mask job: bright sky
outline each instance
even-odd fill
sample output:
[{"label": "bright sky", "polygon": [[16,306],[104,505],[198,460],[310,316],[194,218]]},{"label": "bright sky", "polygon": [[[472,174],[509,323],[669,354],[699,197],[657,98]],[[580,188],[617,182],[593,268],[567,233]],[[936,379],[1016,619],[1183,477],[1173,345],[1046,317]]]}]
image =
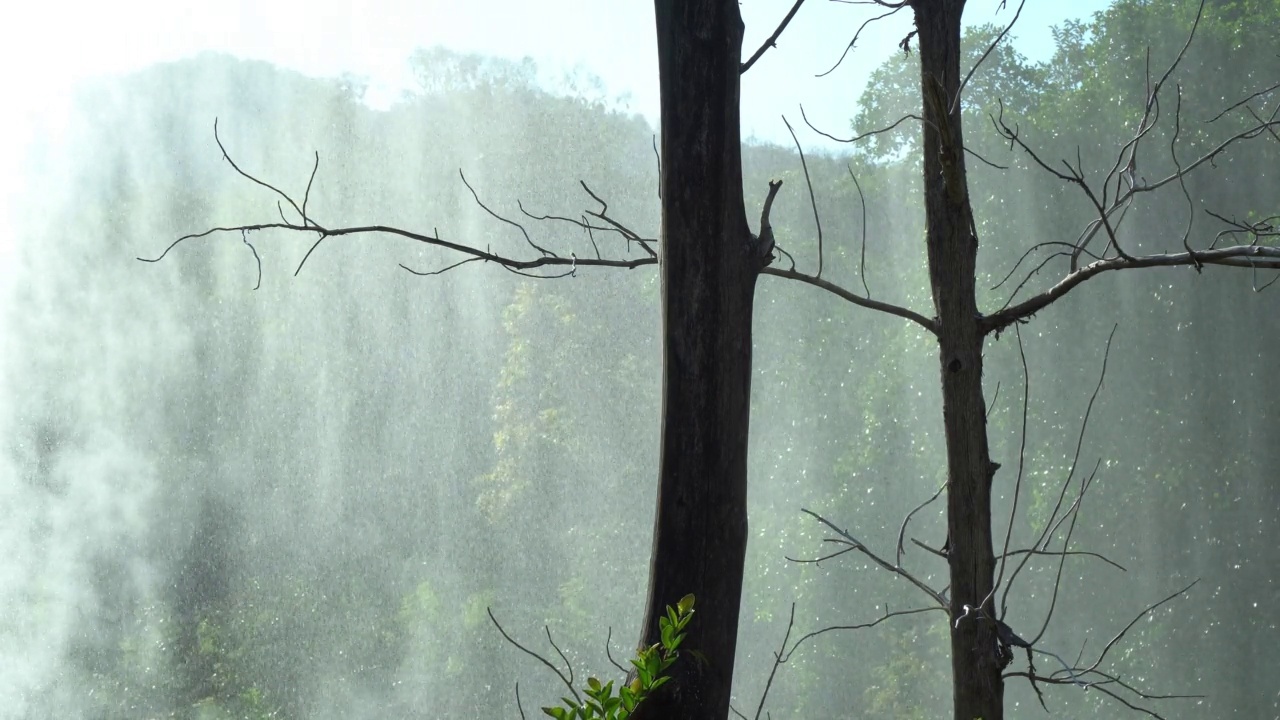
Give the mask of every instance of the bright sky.
[{"label": "bright sky", "polygon": [[[210,49],[275,63],[317,76],[350,72],[370,78],[375,99],[395,98],[408,84],[406,60],[414,48],[441,44],[453,49],[518,59],[532,56],[550,78],[579,68],[602,78],[609,97],[629,97],[628,106],[654,120],[658,111],[657,75],[652,4],[643,0],[232,0],[221,2],[179,0],[16,0],[0,28],[0,67],[4,67],[6,106],[0,122],[0,228],[7,226],[6,199],[20,182],[18,161],[34,127],[56,130],[65,99],[74,83],[95,76],[135,71],[155,62],[175,60]],[[859,24],[879,8],[821,0],[808,0],[778,43],[745,77],[743,93],[743,135],[789,143],[779,115],[797,116],[801,101],[811,121],[831,133],[845,133],[868,72],[889,55],[910,27],[909,10],[870,28],[846,63],[826,78],[813,77],[833,65]],[[1029,0],[1015,32],[1018,49],[1033,59],[1046,59],[1053,49],[1049,28],[1069,17],[1083,17],[1106,6],[1110,0]],[[791,0],[745,0],[742,4],[746,28],[745,54],[754,51],[792,5]],[[967,14],[970,23],[1007,23],[1017,2],[998,12],[1001,0],[969,0]],[[806,146],[819,145],[821,139],[804,129],[801,136]],[[0,238],[0,262],[4,255],[9,238]]]},{"label": "bright sky", "polygon": [[[0,37],[0,61],[7,70],[6,93],[9,104],[35,109],[65,94],[70,82],[97,74],[133,71],[158,61],[179,59],[204,50],[220,50],[244,57],[267,60],[312,74],[332,75],[347,71],[371,77],[375,90],[394,96],[408,81],[404,62],[414,48],[440,44],[456,49],[519,59],[529,55],[552,74],[579,67],[602,77],[610,95],[630,95],[634,109],[656,117],[657,93],[652,4],[643,0],[233,0],[199,3],[180,0],[114,0],[108,3],[79,0],[28,0],[9,10]],[[787,136],[777,117],[784,111],[793,115],[799,102],[836,132],[845,130],[866,73],[888,55],[910,27],[909,10],[870,29],[849,61],[825,80],[812,77],[833,64],[862,20],[880,8],[819,0],[807,1],[779,43],[746,77],[744,88],[744,134],[781,140]],[[1018,48],[1032,59],[1046,59],[1052,48],[1049,26],[1102,9],[1109,0],[1029,0],[1016,31]],[[748,53],[760,44],[790,7],[792,0],[745,0],[742,5],[747,31]],[[1008,22],[1016,2],[997,12],[1000,0],[969,0],[968,22]]]}]

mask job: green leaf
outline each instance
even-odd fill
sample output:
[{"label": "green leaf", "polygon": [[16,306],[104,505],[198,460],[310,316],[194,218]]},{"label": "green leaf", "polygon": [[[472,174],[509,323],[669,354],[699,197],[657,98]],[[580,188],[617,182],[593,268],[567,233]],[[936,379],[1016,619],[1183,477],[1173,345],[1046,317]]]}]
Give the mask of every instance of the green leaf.
[{"label": "green leaf", "polygon": [[686,595],[679,601],[677,605],[680,615],[688,615],[693,609],[695,601],[695,596],[691,593]]}]

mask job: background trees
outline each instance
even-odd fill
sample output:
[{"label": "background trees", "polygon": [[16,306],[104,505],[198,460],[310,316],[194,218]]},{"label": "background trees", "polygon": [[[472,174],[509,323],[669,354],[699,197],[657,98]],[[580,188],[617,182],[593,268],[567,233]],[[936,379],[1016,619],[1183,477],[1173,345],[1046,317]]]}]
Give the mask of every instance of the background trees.
[{"label": "background trees", "polygon": [[[428,93],[385,115],[355,105],[351,88],[212,57],[167,67],[87,95],[68,156],[108,150],[110,162],[64,164],[31,194],[20,310],[8,322],[30,350],[8,362],[20,509],[14,516],[24,598],[17,623],[75,646],[49,666],[21,634],[5,646],[23,649],[28,715],[79,705],[117,718],[180,708],[315,715],[509,713],[508,678],[520,677],[528,700],[536,675],[486,630],[483,606],[492,605],[516,629],[548,623],[579,668],[606,668],[596,628],[629,633],[637,614],[649,519],[643,516],[655,470],[636,448],[653,447],[656,380],[654,330],[655,277],[616,272],[589,282],[527,283],[489,269],[417,281],[391,269],[399,262],[430,270],[431,254],[391,243],[333,243],[286,283],[305,246],[251,237],[267,265],[257,294],[252,253],[234,242],[187,249],[168,272],[140,273],[128,258],[168,241],[173,229],[271,211],[209,153],[208,118],[221,116],[223,137],[247,165],[305,178],[313,146],[325,157],[313,201],[329,215],[416,224],[424,216],[457,218],[457,232],[499,246],[511,238],[476,209],[453,173],[461,165],[484,197],[512,213],[514,197],[541,211],[583,205],[572,178],[611,188],[611,210],[642,227],[656,227],[651,130],[643,122],[514,82]],[[1271,300],[1250,295],[1246,277],[1208,271],[1193,283],[1168,273],[1109,278],[1044,315],[1027,343],[1034,379],[1029,474],[1042,496],[1056,487],[1111,322],[1122,322],[1089,448],[1111,462],[1098,481],[1081,545],[1111,552],[1130,572],[1079,570],[1049,648],[1075,648],[1084,636],[1101,638],[1182,576],[1206,578],[1191,600],[1149,622],[1115,669],[1158,671],[1157,689],[1202,691],[1210,698],[1182,716],[1264,715],[1270,708],[1270,570],[1277,499],[1264,471],[1276,467],[1275,423],[1264,375],[1276,347]],[[889,539],[900,517],[941,483],[934,373],[922,332],[899,320],[850,311],[809,288],[765,279],[758,307],[751,541],[738,697],[751,706],[794,598],[801,628],[875,618],[882,602],[905,607],[909,592],[876,575],[785,562],[814,548],[820,533],[796,512],[800,497],[869,536]],[[945,656],[936,622],[907,620],[855,638],[826,637],[791,661],[770,694],[774,713],[939,715],[947,700]],[[876,294],[923,308],[928,296],[919,257],[920,211],[896,180],[916,181],[912,158],[854,158],[868,201],[868,282]],[[1025,244],[1027,228],[1055,228],[1080,210],[1055,181],[973,165],[975,213],[989,259]],[[811,220],[791,152],[756,146],[743,158],[747,187],[787,178],[773,217],[780,241],[809,236]],[[857,195],[841,162],[810,157],[828,237],[860,238]],[[1003,342],[988,349],[987,383],[1005,388],[991,410],[995,456],[1008,455],[1017,427],[1016,354]],[[202,568],[227,578],[216,602],[182,604],[174,580]],[[1100,128],[1125,105],[1065,98],[1044,116],[1056,123],[1069,108]],[[178,668],[193,647],[216,659],[224,684],[191,681]],[[855,278],[857,244],[830,242],[829,272]],[[1261,182],[1212,189],[1264,209],[1275,195]],[[1177,221],[1177,195],[1153,202],[1138,229]],[[1052,707],[1085,715],[1094,695],[1051,693]],[[1234,159],[1269,173],[1270,145]],[[1269,70],[1264,52],[1230,56],[1235,66]],[[174,626],[181,607],[204,614],[205,629]],[[936,515],[916,532],[934,544],[945,534]],[[233,78],[226,94],[195,93],[216,78]],[[52,666],[77,680],[53,687],[42,672]],[[1210,69],[1222,46],[1194,45]],[[1016,684],[1009,703],[1031,700]],[[327,111],[295,117],[300,105]]]}]

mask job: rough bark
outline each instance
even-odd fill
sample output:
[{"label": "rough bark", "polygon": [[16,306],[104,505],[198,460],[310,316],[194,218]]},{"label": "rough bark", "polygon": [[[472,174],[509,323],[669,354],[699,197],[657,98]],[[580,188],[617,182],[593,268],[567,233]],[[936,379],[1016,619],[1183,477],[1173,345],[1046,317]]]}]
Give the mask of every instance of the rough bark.
[{"label": "rough bark", "polygon": [[742,193],[739,123],[739,67],[743,26],[736,0],[655,0],[661,95],[662,220],[661,267],[663,318],[663,401],[658,501],[642,643],[658,642],[658,618],[688,592],[697,595],[696,614],[682,650],[697,650],[700,659],[687,651],[673,667],[672,681],[639,707],[636,719],[722,720],[727,717],[735,655],[747,534],[746,493],[753,291],[762,261],[748,230]]},{"label": "rough bark", "polygon": [[[924,176],[928,258],[933,298],[938,320],[942,393],[948,472],[948,515],[951,617],[962,617],[965,605],[991,607],[990,593],[995,568],[991,532],[991,485],[995,470],[989,454],[985,402],[982,391],[983,332],[975,294],[975,268],[978,243],[968,194],[959,102],[955,101],[961,78],[959,61],[963,0],[917,0],[914,4],[922,71]],[[1003,716],[1003,684],[1001,673],[1006,661],[999,654],[994,624],[972,615],[951,627],[954,717],[958,720],[1001,720]]]}]

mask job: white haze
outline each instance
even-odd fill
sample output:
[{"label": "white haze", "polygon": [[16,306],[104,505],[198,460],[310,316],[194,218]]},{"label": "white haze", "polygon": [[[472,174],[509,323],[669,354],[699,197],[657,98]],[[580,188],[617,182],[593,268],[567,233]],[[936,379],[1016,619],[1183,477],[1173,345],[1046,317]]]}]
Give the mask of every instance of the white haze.
[{"label": "white haze", "polygon": [[[624,275],[586,271],[569,286],[529,283],[477,264],[435,278],[409,278],[395,264],[438,263],[440,257],[382,238],[324,245],[298,278],[291,276],[308,238],[263,238],[261,290],[252,257],[237,237],[184,246],[178,259],[143,265],[178,234],[273,213],[272,199],[230,175],[211,140],[211,115],[175,111],[163,129],[134,107],[167,101],[128,95],[130,76],[213,50],[327,79],[347,75],[369,79],[368,105],[385,110],[413,88],[407,60],[414,48],[436,46],[537,63],[542,85],[655,120],[657,106],[652,10],[647,2],[407,2],[23,4],[0,29],[0,59],[8,70],[0,171],[0,720],[91,717],[94,653],[133,653],[141,686],[116,689],[126,703],[179,674],[169,646],[175,599],[204,576],[188,562],[203,541],[228,562],[227,582],[272,584],[278,617],[249,619],[287,651],[273,673],[305,667],[293,684],[311,718],[431,716],[455,694],[515,717],[510,686],[520,678],[527,714],[561,693],[541,669],[498,640],[480,610],[488,603],[515,636],[534,642],[547,622],[581,670],[609,671],[599,649],[610,626],[615,656],[635,638],[648,556],[657,424],[656,282],[651,268]],[[902,608],[914,598],[851,564],[799,571],[783,557],[818,553],[820,533],[796,517],[798,505],[860,497],[865,513],[842,519],[889,543],[903,512],[938,485],[939,409],[933,352],[921,333],[793,286],[762,281],[752,446],[752,541],[737,706],[752,707],[792,599],[801,627],[872,618],[885,601]],[[285,124],[261,106],[241,107],[232,80],[216,76],[192,95],[224,109],[222,137],[248,168],[298,189],[316,148],[323,155],[312,206],[317,214],[442,231],[478,243],[506,241],[455,176],[460,165],[489,201],[512,213],[517,191],[545,199],[543,211],[576,211],[573,179],[605,174],[592,157],[565,157],[524,188],[502,184],[523,171],[521,147],[495,144],[538,118],[468,116],[450,146],[402,118],[387,138],[350,138],[323,107],[293,106]],[[1237,351],[1224,358],[1181,336],[1183,315],[1150,303],[1154,285],[1104,281],[1116,304],[1154,329],[1112,356],[1127,401],[1103,397],[1096,426],[1117,428],[1096,451],[1125,457],[1104,483],[1171,469],[1127,446],[1125,430],[1180,443],[1166,418],[1143,415],[1141,398],[1175,386],[1174,417],[1218,412],[1219,467],[1259,462],[1275,433],[1246,419],[1266,415],[1261,334],[1224,323],[1213,337]],[[837,58],[866,9],[810,0],[778,46],[744,80],[744,134],[790,148],[780,113],[844,134],[867,76],[906,33],[906,24],[878,26],[831,78],[813,79]],[[1049,641],[1069,655],[1086,631],[1094,644],[1125,614],[1170,590],[1165,576],[1207,575],[1205,596],[1234,596],[1242,627],[1256,627],[1259,646],[1277,630],[1251,624],[1280,599],[1274,585],[1224,572],[1218,557],[1156,546],[1157,506],[1201,546],[1217,543],[1197,512],[1168,499],[1135,509],[1131,525],[1090,529],[1100,546],[1152,564],[1132,567],[1124,605],[1100,620],[1079,607]],[[1065,465],[1083,403],[1078,389],[1096,383],[1099,337],[1064,309],[1027,340],[1047,396],[1062,402],[1042,418],[1041,452]],[[503,497],[467,495],[513,455],[553,487],[521,496],[518,527],[491,520]],[[887,641],[936,708],[950,690],[937,680],[937,631],[908,629]],[[1106,2],[1030,3],[1019,25],[1017,48],[1036,61],[1050,54],[1049,25],[1102,8]],[[1146,641],[1158,664],[1215,645],[1219,622],[1195,606],[1185,627],[1157,626]],[[1274,676],[1264,662],[1233,674],[1227,652],[1211,669],[1182,671],[1161,689],[1196,691],[1197,673],[1234,679],[1222,694],[1252,692]],[[389,597],[408,631],[398,638],[336,610],[319,630],[306,617]],[[750,53],[791,5],[790,0],[743,2]],[[865,404],[865,456],[835,457],[849,430],[822,421]],[[877,656],[848,662],[850,697],[883,682],[890,661]],[[648,134],[620,153],[639,187],[654,186]],[[556,572],[595,566],[610,588],[593,604]],[[526,418],[517,399],[535,397],[546,386],[573,418]],[[1222,501],[1243,514],[1272,502],[1263,487],[1224,486]],[[861,635],[795,660],[806,672],[861,651]],[[881,248],[879,272],[897,278],[919,273],[919,253]],[[553,439],[505,438],[515,450],[498,449],[493,427],[548,427],[569,426]],[[362,643],[403,644],[383,668],[352,667]],[[1007,22],[1013,11],[992,0],[968,3],[970,23]],[[617,199],[643,229],[656,228],[652,196]],[[597,396],[608,373],[626,373],[638,397]],[[1178,300],[1240,291],[1240,283],[1217,276]],[[817,477],[834,465],[855,480],[829,497]],[[888,201],[872,210],[905,234],[919,229]],[[802,231],[809,211],[799,191],[778,201]],[[1239,534],[1263,544],[1275,529],[1249,514]],[[785,667],[778,692],[798,708],[820,689],[786,686]],[[794,173],[794,160],[761,154],[753,170]],[[334,166],[338,142],[364,142],[365,156]],[[1022,687],[1010,693],[1012,714],[1041,712]],[[98,117],[125,118],[107,147],[96,133]],[[451,216],[420,217],[418,202],[457,209]],[[318,577],[354,595],[315,597]],[[991,352],[1007,370],[1017,363],[1007,342]],[[843,166],[830,165],[819,187],[843,181]],[[115,706],[118,717],[143,717],[151,708]],[[806,128],[805,148],[834,148]],[[376,510],[415,518],[379,525]],[[1017,427],[1006,405],[992,426]],[[549,146],[583,139],[568,127]],[[812,717],[840,716],[838,709],[808,707]],[[181,192],[207,202],[170,206]],[[376,179],[375,162],[395,169]]]}]

